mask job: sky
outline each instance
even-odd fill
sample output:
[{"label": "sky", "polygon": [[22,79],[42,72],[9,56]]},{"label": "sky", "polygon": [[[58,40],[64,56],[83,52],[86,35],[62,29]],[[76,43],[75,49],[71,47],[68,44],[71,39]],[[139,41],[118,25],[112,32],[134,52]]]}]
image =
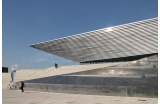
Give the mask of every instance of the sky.
[{"label": "sky", "polygon": [[134,22],[147,19],[158,17],[158,0],[3,0],[2,3],[2,66],[5,67],[11,68],[11,65],[18,64],[18,69],[41,69],[50,67],[57,63],[61,66],[71,65],[75,65],[79,63],[77,63],[48,53],[29,47],[32,44],[38,43],[51,40],[73,35],[77,34],[91,31],[108,27]]}]

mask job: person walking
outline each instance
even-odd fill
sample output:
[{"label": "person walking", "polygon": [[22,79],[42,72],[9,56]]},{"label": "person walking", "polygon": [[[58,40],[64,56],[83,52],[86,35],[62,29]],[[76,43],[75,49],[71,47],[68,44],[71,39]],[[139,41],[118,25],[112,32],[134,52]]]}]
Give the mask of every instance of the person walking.
[{"label": "person walking", "polygon": [[23,93],[24,91],[24,89],[23,89],[25,85],[23,81],[21,81],[21,85],[20,89],[21,89]]},{"label": "person walking", "polygon": [[55,68],[57,69],[58,68],[58,64],[56,62],[55,64]]}]

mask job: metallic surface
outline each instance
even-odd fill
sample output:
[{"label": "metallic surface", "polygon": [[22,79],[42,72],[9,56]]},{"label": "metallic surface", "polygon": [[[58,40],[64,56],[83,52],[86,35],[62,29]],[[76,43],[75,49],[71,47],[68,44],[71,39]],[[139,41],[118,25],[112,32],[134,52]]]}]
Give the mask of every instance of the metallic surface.
[{"label": "metallic surface", "polygon": [[49,41],[31,45],[31,47],[50,53],[64,58],[78,62],[82,62],[94,60],[110,59],[115,58],[133,56],[141,55],[146,54],[158,53],[158,22],[157,24],[158,19],[157,18],[153,18],[151,19],[145,20],[131,23],[112,27],[106,28],[101,29],[89,32],[79,34],[62,38]]}]

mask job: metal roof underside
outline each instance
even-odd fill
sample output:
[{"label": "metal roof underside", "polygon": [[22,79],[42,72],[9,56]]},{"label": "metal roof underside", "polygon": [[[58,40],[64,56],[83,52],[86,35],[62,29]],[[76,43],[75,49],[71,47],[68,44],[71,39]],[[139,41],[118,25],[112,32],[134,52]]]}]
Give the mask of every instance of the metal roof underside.
[{"label": "metal roof underside", "polygon": [[89,32],[79,34],[62,38],[49,41],[31,45],[31,47],[62,57],[71,60],[78,62],[82,62],[96,60],[109,59],[113,58],[124,57],[140,55],[147,54],[158,53],[158,20],[157,18],[153,18],[151,19],[145,20],[131,23],[112,27],[106,28],[101,29]]}]

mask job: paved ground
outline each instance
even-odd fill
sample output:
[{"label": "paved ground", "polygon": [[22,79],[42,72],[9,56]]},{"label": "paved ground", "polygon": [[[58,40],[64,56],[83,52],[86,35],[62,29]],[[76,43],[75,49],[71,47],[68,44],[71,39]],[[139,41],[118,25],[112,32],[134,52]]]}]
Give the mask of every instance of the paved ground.
[{"label": "paved ground", "polygon": [[2,89],[2,104],[158,104],[158,99],[156,98],[149,98],[131,97],[125,97],[111,96],[107,96],[89,95],[71,94],[59,93],[44,92],[30,91],[26,91],[23,93],[19,90],[10,90]]}]

